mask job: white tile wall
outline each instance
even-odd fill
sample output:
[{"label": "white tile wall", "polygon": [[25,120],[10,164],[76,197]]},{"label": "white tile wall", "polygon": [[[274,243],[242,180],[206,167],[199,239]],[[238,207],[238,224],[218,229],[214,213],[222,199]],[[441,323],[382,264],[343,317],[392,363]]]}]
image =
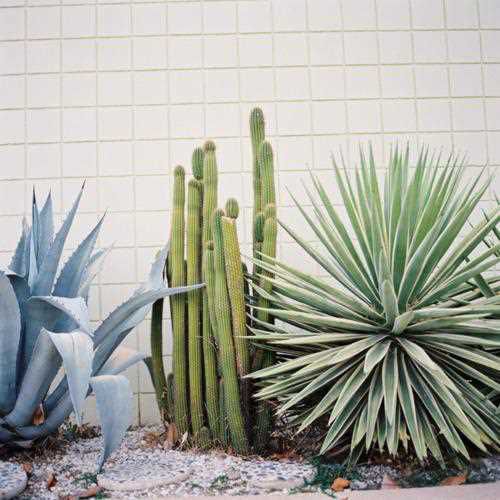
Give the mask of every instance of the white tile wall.
[{"label": "white tile wall", "polygon": [[[277,151],[278,181],[282,217],[312,239],[284,187],[289,186],[305,204],[300,181],[312,167],[336,194],[329,171],[329,154],[341,148],[349,161],[355,161],[358,143],[372,141],[378,162],[387,157],[392,141],[411,139],[445,149],[466,150],[472,167],[500,165],[500,0],[0,0],[0,223],[4,237],[0,243],[0,263],[6,263],[17,239],[22,214],[28,211],[31,186],[37,184],[42,194],[52,188],[57,211],[65,210],[84,178],[88,182],[79,220],[70,239],[73,246],[104,210],[109,210],[100,245],[116,244],[108,263],[92,293],[92,318],[99,321],[142,280],[153,254],[168,236],[171,167],[179,163],[188,164],[192,149],[208,136],[217,139],[221,173],[221,197],[237,195],[246,206],[239,233],[248,240],[251,211],[248,112],[257,103],[265,109],[270,137]],[[157,418],[151,386],[143,367],[130,370],[135,394],[136,418],[146,423]],[[302,252],[282,234],[280,253],[292,263],[304,264]],[[127,340],[128,345],[149,350],[147,321]],[[170,353],[170,339],[165,339],[165,350]],[[88,419],[96,414],[90,406]],[[312,273],[318,270],[308,261]]]}]

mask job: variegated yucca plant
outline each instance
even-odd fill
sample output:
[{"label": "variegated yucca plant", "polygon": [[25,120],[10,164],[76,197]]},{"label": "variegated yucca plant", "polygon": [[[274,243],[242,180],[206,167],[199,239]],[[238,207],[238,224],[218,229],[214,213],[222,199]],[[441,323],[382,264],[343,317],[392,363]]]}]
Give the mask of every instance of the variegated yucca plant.
[{"label": "variegated yucca plant", "polygon": [[[320,452],[348,450],[351,462],[373,449],[388,450],[393,456],[410,445],[420,461],[431,455],[442,463],[449,452],[468,459],[471,447],[483,451],[498,450],[500,442],[500,414],[493,399],[500,391],[500,275],[495,269],[500,260],[498,235],[499,207],[495,206],[480,223],[470,227],[468,220],[488,188],[490,180],[480,175],[468,184],[464,181],[464,165],[452,156],[445,165],[422,150],[413,169],[410,165],[408,151],[394,150],[381,188],[372,154],[361,154],[360,166],[349,172],[333,164],[341,200],[333,199],[314,175],[312,179],[313,191],[306,189],[313,212],[295,203],[320,244],[314,244],[282,222],[284,229],[322,269],[321,278],[264,256],[258,266],[267,272],[271,293],[261,288],[260,293],[271,305],[265,310],[280,323],[264,323],[252,329],[262,347],[277,353],[279,363],[251,374],[262,386],[257,397],[277,400],[279,414],[286,414],[299,431],[322,421],[327,429]],[[343,201],[346,217],[341,215],[337,205]],[[489,247],[480,244],[487,239]]]},{"label": "variegated yucca plant", "polygon": [[119,444],[131,421],[131,391],[127,378],[119,373],[146,357],[140,353],[118,345],[146,317],[152,303],[159,298],[187,291],[193,287],[165,288],[162,276],[167,249],[159,253],[153,265],[147,282],[136,291],[131,298],[118,307],[94,330],[91,324],[87,304],[91,283],[98,273],[109,249],[94,250],[103,219],[98,223],[59,269],[62,253],[82,195],[83,188],[56,234],[54,230],[52,201],[50,193],[40,211],[33,195],[32,222],[31,227],[24,220],[22,234],[8,269],[0,273],[0,446],[27,446],[56,431],[73,411],[77,424],[81,423],[85,397],[94,390],[104,439],[104,447],[98,466],[99,471],[108,456]]}]

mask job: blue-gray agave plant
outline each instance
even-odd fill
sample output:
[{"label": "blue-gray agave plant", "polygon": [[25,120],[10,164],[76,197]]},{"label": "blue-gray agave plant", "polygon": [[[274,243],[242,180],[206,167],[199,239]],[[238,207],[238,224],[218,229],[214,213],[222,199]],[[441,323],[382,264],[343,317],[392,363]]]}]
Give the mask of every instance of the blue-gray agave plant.
[{"label": "blue-gray agave plant", "polygon": [[[140,287],[128,300],[118,307],[93,332],[87,306],[90,285],[98,273],[109,249],[93,251],[103,220],[102,218],[68,259],[58,273],[62,252],[82,195],[82,189],[58,232],[54,233],[52,201],[50,193],[40,211],[34,195],[31,227],[24,220],[22,234],[8,269],[0,272],[0,445],[14,445],[27,446],[57,430],[67,417],[74,411],[76,422],[80,424],[85,397],[94,391],[104,439],[104,447],[98,466],[99,471],[108,456],[119,444],[131,421],[131,390],[127,379],[120,373],[146,356],[118,345],[146,316],[152,303],[157,299],[189,290],[194,287],[165,288],[162,276],[167,248],[160,253],[153,264],[146,284]],[[34,415],[43,412],[43,423],[35,422]],[[61,372],[63,377],[55,384]]]}]

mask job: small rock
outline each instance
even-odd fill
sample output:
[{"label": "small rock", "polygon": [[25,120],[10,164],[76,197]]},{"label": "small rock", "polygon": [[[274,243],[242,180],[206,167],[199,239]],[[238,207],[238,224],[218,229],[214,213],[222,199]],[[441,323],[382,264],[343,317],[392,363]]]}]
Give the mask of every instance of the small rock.
[{"label": "small rock", "polygon": [[27,482],[27,474],[20,465],[13,463],[0,461],[0,499],[9,499],[14,498],[22,492],[26,488]]},{"label": "small rock", "polygon": [[236,480],[240,478],[240,473],[235,469],[229,469],[226,473],[227,478],[230,480]]},{"label": "small rock", "polygon": [[261,489],[269,490],[270,491],[287,490],[300,487],[305,483],[302,479],[291,479],[287,480],[271,479],[260,479],[250,481],[251,486]]}]

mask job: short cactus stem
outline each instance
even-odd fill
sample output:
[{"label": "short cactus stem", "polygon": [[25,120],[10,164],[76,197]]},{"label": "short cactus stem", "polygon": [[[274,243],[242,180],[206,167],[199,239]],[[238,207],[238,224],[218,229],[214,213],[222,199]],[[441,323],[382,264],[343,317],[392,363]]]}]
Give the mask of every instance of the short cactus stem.
[{"label": "short cactus stem", "polygon": [[192,171],[193,175],[196,180],[202,180],[203,176],[203,170],[204,152],[202,148],[198,147],[193,151],[192,158]]},{"label": "short cactus stem", "polygon": [[[201,290],[195,290],[188,293],[187,301],[188,307],[188,353],[190,408],[191,424],[193,435],[196,441],[203,424],[203,381],[202,358],[202,349],[200,325],[201,309]],[[201,182],[195,179],[190,179],[188,186],[187,237],[187,285],[193,285],[201,282],[201,260],[200,255],[201,227],[200,223],[201,215]]]},{"label": "short cactus stem", "polygon": [[261,145],[259,153],[259,159],[260,173],[262,185],[262,207],[264,208],[270,204],[276,205],[276,198],[274,178],[274,167],[273,152],[271,144],[268,141],[264,141]]},{"label": "short cactus stem", "polygon": [[[186,339],[185,321],[186,311],[186,303],[184,295],[178,295],[171,298],[173,339],[173,365],[175,397],[174,402],[174,412],[177,429],[181,435],[188,431],[189,427],[188,414],[189,410],[188,403]],[[181,286],[186,285],[184,253],[185,217],[184,211],[185,205],[185,173],[183,167],[177,166],[174,171],[174,185],[170,256],[169,261],[172,286]]]},{"label": "short cactus stem", "polygon": [[232,332],[230,303],[228,294],[223,242],[222,221],[224,214],[223,210],[215,210],[213,218],[214,255],[215,279],[215,312],[217,317],[218,341],[222,376],[224,380],[224,399],[232,445],[238,453],[248,453],[249,449],[245,426],[245,420],[241,405],[234,340]]},{"label": "short cactus stem", "polygon": [[247,334],[245,300],[244,290],[245,286],[241,256],[237,232],[236,221],[239,210],[237,200],[231,199],[226,204],[226,209],[227,217],[222,217],[222,228],[225,264],[227,279],[227,285],[231,309],[232,327],[234,342],[236,353],[237,368],[241,387],[243,407],[248,409],[248,381],[244,377],[249,373],[250,365],[250,360],[248,342],[246,338]]}]

